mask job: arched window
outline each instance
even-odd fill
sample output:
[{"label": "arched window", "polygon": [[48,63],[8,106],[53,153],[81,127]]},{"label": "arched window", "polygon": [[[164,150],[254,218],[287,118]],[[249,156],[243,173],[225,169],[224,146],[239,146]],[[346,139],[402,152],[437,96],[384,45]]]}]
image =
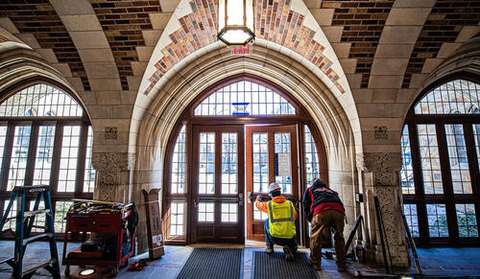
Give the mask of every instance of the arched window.
[{"label": "arched window", "polygon": [[[51,186],[52,196],[55,212],[55,232],[63,232],[65,224],[64,217],[71,203],[70,199],[75,197],[86,198],[92,198],[95,176],[95,172],[91,164],[92,130],[88,117],[79,103],[71,96],[59,87],[50,84],[37,82],[6,93],[4,99],[0,101],[0,206],[2,214],[8,203],[12,189],[16,186],[46,184]],[[5,228],[14,227],[14,220],[11,220]],[[36,222],[39,226],[45,221],[41,218],[37,218]],[[27,208],[34,205],[32,200],[26,204]]]},{"label": "arched window", "polygon": [[480,243],[478,229],[480,224],[476,214],[480,209],[480,137],[480,117],[478,108],[480,104],[480,85],[476,82],[461,78],[447,81],[431,89],[415,103],[408,114],[401,138],[403,165],[400,176],[404,201],[404,210],[411,231],[421,244],[429,245],[442,244],[463,244]]},{"label": "arched window", "polygon": [[[249,198],[260,194],[267,195],[270,182],[275,181],[281,185],[284,194],[294,199],[301,199],[305,186],[315,178],[321,177],[325,179],[327,171],[324,148],[309,115],[285,92],[273,84],[259,78],[242,76],[229,79],[221,82],[208,89],[186,108],[172,135],[167,149],[163,211],[166,243],[183,243],[215,239],[232,242],[241,241],[242,237],[254,240],[263,230],[263,222],[267,215],[257,209]],[[307,237],[308,227],[300,232]],[[213,227],[217,233],[210,235]],[[222,240],[222,234],[228,235]]]}]

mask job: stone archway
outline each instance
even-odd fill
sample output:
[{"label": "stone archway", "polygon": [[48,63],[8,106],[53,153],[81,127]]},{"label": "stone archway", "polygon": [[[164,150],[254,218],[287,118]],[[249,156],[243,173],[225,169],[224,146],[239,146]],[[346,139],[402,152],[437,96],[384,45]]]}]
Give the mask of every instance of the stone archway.
[{"label": "stone archway", "polygon": [[143,116],[137,122],[139,132],[130,138],[136,142],[135,151],[137,160],[133,171],[131,195],[134,201],[140,201],[140,190],[145,189],[162,187],[163,165],[167,143],[175,124],[185,108],[193,99],[205,89],[218,81],[239,73],[244,73],[268,79],[292,94],[297,101],[302,104],[312,117],[320,132],[326,148],[329,168],[329,178],[332,187],[340,192],[347,208],[349,219],[353,219],[360,209],[354,202],[353,193],[358,191],[358,186],[355,182],[356,173],[355,154],[357,149],[354,138],[354,134],[348,117],[336,98],[326,86],[303,65],[297,64],[295,60],[280,53],[256,45],[254,53],[250,56],[237,57],[230,54],[229,49],[222,48],[205,55],[179,69],[163,87],[158,96],[147,108],[143,109]]}]

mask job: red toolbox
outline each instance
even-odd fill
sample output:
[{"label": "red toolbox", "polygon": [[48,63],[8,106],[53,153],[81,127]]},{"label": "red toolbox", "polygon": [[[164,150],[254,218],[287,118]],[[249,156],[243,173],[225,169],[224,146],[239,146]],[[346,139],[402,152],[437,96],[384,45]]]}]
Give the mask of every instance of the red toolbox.
[{"label": "red toolbox", "polygon": [[[122,256],[124,242],[128,243],[123,237],[127,229],[129,216],[133,213],[133,204],[122,204],[98,201],[82,200],[75,200],[67,215],[62,264],[66,265],[65,274],[68,277],[70,273],[70,265],[76,265],[83,266],[87,265],[104,266],[111,266],[111,274],[115,277],[118,272],[118,268],[127,264],[129,259],[134,253],[134,242],[135,232],[130,232],[129,240],[130,246],[129,251]],[[105,251],[84,251],[79,247],[67,254],[67,244],[69,233],[75,233],[73,232],[84,233],[88,232],[93,233],[110,233],[116,237],[116,249],[107,255]],[[100,206],[101,210],[97,210]]]}]

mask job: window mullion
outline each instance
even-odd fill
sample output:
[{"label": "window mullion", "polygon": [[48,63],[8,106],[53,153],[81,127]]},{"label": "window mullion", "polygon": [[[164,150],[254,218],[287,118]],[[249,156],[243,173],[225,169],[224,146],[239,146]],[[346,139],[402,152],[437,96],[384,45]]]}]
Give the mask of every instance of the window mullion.
[{"label": "window mullion", "polygon": [[415,191],[415,195],[417,203],[417,214],[419,229],[419,236],[421,240],[421,243],[428,243],[429,237],[428,221],[426,207],[424,187],[423,182],[423,178],[420,152],[418,138],[417,127],[417,123],[407,123],[409,131],[410,142],[410,146],[412,159],[414,177]]},{"label": "window mullion", "polygon": [[447,221],[449,232],[450,239],[458,238],[459,235],[457,221],[455,205],[455,198],[453,190],[452,180],[449,157],[448,148],[445,131],[445,125],[442,123],[436,123],[436,128],[438,145],[440,162],[442,172],[442,178],[444,193],[446,207]]},{"label": "window mullion", "polygon": [[2,192],[7,191],[7,188],[9,172],[11,161],[11,157],[15,132],[15,125],[11,123],[8,123],[8,126],[6,135],[3,161],[1,176],[0,180],[1,184],[1,189],[0,189]]},{"label": "window mullion", "polygon": [[60,165],[60,161],[61,151],[63,139],[63,128],[64,124],[59,122],[56,123],[55,135],[54,148],[52,162],[51,172],[50,183],[52,193],[52,197],[57,192]]},{"label": "window mullion", "polygon": [[[480,154],[476,154],[476,147],[473,132],[472,124],[464,124],[464,132],[466,144],[468,160],[469,164],[471,179],[472,190],[474,199],[475,213],[480,212],[480,175],[478,161],[478,157]],[[476,218],[477,224],[477,228],[480,228],[480,218]]]},{"label": "window mullion", "polygon": [[33,122],[31,125],[31,130],[29,142],[29,148],[27,157],[27,161],[25,178],[24,185],[28,186],[33,185],[33,180],[35,165],[36,151],[38,142],[38,138],[39,126],[37,122]]},{"label": "window mullion", "polygon": [[82,123],[80,133],[80,141],[77,159],[77,170],[76,175],[75,192],[75,196],[81,195],[83,193],[84,181],[85,169],[86,153],[88,138],[88,124],[84,123]]}]

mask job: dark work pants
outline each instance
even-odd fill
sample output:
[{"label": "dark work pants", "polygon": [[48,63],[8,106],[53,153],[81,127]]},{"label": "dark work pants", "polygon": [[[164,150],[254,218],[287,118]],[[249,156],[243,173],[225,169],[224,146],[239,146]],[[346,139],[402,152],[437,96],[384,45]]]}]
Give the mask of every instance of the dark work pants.
[{"label": "dark work pants", "polygon": [[322,239],[324,235],[323,230],[330,228],[333,230],[337,262],[337,266],[341,267],[345,267],[346,263],[345,242],[343,234],[344,226],[344,217],[338,210],[327,210],[319,213],[314,216],[311,222],[310,251],[310,264],[320,267],[321,265],[321,247]]}]

